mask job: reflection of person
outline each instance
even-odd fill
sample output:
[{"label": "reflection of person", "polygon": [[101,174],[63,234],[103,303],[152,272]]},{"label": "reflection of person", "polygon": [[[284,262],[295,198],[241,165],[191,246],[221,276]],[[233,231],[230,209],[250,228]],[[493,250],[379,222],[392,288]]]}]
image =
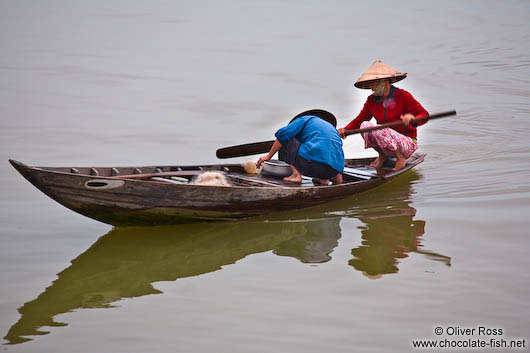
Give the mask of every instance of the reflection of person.
[{"label": "reflection of person", "polygon": [[334,184],[342,183],[342,173],[344,166],[344,156],[342,148],[342,141],[338,132],[334,126],[325,120],[315,115],[306,115],[296,118],[288,125],[278,130],[275,135],[276,139],[269,153],[259,159],[256,164],[259,168],[263,162],[271,159],[274,154],[283,148],[284,151],[289,151],[287,159],[293,173],[289,176],[284,178],[285,181],[300,183],[302,180],[301,175],[313,177],[315,182],[327,185],[331,178]]},{"label": "reflection of person", "polygon": [[340,218],[330,218],[313,221],[304,222],[306,230],[305,234],[288,240],[278,245],[274,251],[275,255],[293,257],[304,263],[323,263],[331,260],[330,254],[338,244],[338,241],[341,237]]},{"label": "reflection of person", "polygon": [[417,131],[415,126],[424,124],[426,120],[416,123],[414,119],[429,116],[428,112],[415,99],[409,92],[395,87],[391,84],[406,78],[406,74],[398,71],[380,61],[376,61],[356,80],[355,87],[372,90],[373,94],[369,96],[358,116],[343,128],[339,129],[341,136],[345,138],[344,131],[375,126],[369,121],[373,116],[381,124],[402,120],[405,125],[363,133],[363,137],[365,141],[365,148],[374,148],[378,153],[378,158],[370,165],[379,169],[390,156],[396,158],[394,170],[398,170],[404,167],[407,159],[411,156],[418,147],[417,142]]},{"label": "reflection of person", "polygon": [[369,206],[361,203],[357,205],[361,211],[355,216],[365,224],[361,227],[362,241],[361,245],[351,251],[353,258],[348,263],[366,276],[373,279],[378,278],[385,274],[397,273],[399,260],[407,257],[410,252],[422,254],[434,260],[441,261],[450,266],[450,258],[446,256],[422,249],[421,237],[425,232],[425,220],[414,220],[416,209],[410,206],[411,182],[419,177],[413,170],[392,184],[383,187],[372,193],[372,197],[368,200]]},{"label": "reflection of person", "polygon": [[420,241],[418,237],[424,234],[425,221],[413,221],[415,210],[410,208],[400,215],[386,215],[358,218],[366,224],[361,230],[362,236],[362,245],[352,250],[353,259],[349,261],[349,264],[367,276],[373,278],[377,278],[383,274],[398,273],[398,259],[406,258],[408,252],[412,252],[416,251]]}]

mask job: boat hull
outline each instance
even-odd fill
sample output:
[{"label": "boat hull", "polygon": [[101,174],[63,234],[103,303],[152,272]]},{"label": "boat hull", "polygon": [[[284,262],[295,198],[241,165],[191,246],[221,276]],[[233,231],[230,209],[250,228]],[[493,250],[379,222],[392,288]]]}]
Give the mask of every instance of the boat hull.
[{"label": "boat hull", "polygon": [[[376,187],[422,162],[424,155],[419,156],[402,171],[337,185],[304,187],[297,186],[289,187],[215,186],[187,184],[176,184],[152,181],[129,179],[117,179],[111,176],[76,174],[67,172],[65,168],[55,168],[33,167],[11,160],[11,164],[31,183],[48,196],[71,210],[96,220],[116,226],[176,224],[212,220],[225,220],[257,216],[275,212],[300,209],[316,206]],[[178,167],[160,167],[170,170]]]}]

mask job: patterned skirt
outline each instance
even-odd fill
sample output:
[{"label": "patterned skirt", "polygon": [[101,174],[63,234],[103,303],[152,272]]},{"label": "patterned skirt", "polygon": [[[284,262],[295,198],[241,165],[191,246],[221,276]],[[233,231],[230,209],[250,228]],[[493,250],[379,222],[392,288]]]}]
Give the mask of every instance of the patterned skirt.
[{"label": "patterned skirt", "polygon": [[[418,149],[418,145],[409,137],[402,134],[390,128],[385,128],[387,129],[376,130],[364,133],[362,135],[365,142],[365,148],[377,148],[383,152],[388,157],[395,157],[395,151],[397,150],[407,159]],[[360,128],[367,128],[377,126],[370,121],[366,121],[361,124]]]}]

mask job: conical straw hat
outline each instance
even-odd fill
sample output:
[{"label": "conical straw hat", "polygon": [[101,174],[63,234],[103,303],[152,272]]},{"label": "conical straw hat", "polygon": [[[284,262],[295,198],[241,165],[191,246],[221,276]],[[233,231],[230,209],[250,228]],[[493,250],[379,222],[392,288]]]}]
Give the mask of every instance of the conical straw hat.
[{"label": "conical straw hat", "polygon": [[395,83],[407,77],[407,73],[403,73],[396,70],[388,65],[385,64],[381,61],[376,61],[359,77],[354,85],[358,88],[368,89],[370,88],[369,84],[376,80],[383,79],[390,79],[390,83]]}]

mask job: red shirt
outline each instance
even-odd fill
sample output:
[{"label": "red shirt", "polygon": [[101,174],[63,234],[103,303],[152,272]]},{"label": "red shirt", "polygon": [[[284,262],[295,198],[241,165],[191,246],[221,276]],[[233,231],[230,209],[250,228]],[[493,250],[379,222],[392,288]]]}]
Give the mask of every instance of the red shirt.
[{"label": "red shirt", "polygon": [[[347,130],[359,129],[362,122],[367,121],[374,117],[380,125],[382,124],[401,120],[401,115],[409,113],[418,118],[430,115],[414,98],[410,93],[402,89],[392,86],[388,96],[383,102],[381,97],[377,97],[372,94],[368,98],[363,108],[357,117],[348,124],[345,128]],[[417,138],[417,129],[410,125],[406,127],[402,125],[391,128],[413,139]],[[425,120],[417,124],[422,125],[428,122]]]}]

